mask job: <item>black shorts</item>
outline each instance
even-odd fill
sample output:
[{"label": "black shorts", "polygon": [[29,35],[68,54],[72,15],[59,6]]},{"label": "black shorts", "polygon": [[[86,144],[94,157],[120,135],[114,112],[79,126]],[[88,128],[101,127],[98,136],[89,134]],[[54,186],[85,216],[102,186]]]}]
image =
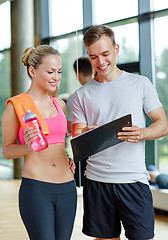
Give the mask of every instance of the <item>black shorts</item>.
[{"label": "black shorts", "polygon": [[104,183],[100,182],[93,181],[86,178],[85,180],[83,196],[84,198],[84,207],[83,228],[82,230],[84,234],[92,237],[103,238],[116,238],[120,236],[121,230],[121,221],[125,230],[125,236],[130,240],[143,240],[150,239],[154,237],[154,213],[152,197],[151,192],[148,185],[144,184],[140,182],[123,184]]}]

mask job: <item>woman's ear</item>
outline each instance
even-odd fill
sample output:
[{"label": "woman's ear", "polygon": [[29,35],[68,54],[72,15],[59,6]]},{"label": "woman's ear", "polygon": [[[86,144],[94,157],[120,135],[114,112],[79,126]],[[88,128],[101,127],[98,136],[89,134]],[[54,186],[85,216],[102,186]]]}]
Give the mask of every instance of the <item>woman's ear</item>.
[{"label": "woman's ear", "polygon": [[35,74],[34,69],[32,66],[29,66],[28,70],[31,77],[34,77]]}]

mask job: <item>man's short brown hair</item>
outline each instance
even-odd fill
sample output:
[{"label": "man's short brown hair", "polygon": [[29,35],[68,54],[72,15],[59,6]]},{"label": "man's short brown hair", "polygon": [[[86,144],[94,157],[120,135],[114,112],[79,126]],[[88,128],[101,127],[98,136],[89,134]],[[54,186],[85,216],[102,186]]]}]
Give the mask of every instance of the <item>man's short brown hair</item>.
[{"label": "man's short brown hair", "polygon": [[94,43],[98,40],[103,36],[106,36],[110,38],[114,46],[115,45],[116,45],[114,33],[112,29],[111,28],[104,25],[96,25],[98,26],[94,26],[88,29],[85,34],[83,39],[85,46],[88,46]]}]

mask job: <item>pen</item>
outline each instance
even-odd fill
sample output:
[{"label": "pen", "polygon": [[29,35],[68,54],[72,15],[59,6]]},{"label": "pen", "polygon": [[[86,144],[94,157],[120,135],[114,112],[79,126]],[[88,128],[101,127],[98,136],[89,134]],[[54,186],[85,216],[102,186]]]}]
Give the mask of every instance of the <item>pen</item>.
[{"label": "pen", "polygon": [[76,127],[76,129],[84,129],[86,127]]}]

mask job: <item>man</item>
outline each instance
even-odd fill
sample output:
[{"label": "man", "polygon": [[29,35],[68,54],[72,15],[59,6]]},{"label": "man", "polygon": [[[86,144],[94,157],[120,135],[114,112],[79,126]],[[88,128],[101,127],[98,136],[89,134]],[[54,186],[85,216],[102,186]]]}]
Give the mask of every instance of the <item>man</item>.
[{"label": "man", "polygon": [[[132,127],[125,127],[118,134],[118,138],[125,141],[91,156],[87,161],[87,167],[85,173],[86,177],[84,187],[84,206],[83,229],[84,234],[102,239],[118,239],[121,232],[121,221],[125,230],[125,234],[128,239],[145,240],[153,239],[154,235],[154,213],[151,193],[148,184],[149,176],[146,170],[145,163],[145,140],[152,140],[168,134],[168,125],[165,113],[154,87],[146,77],[132,74],[120,70],[116,65],[116,57],[119,52],[119,45],[115,43],[114,33],[111,29],[103,25],[99,25],[88,29],[84,36],[84,41],[93,69],[97,73],[96,77],[75,92],[73,103],[73,112],[74,116],[73,123],[73,135],[76,136],[98,126],[123,116],[131,113],[133,123]],[[146,128],[146,114],[152,119],[152,124]]]},{"label": "man", "polygon": [[[92,79],[93,75],[93,73],[92,66],[88,57],[86,56],[82,56],[84,57],[81,57],[76,60],[75,61],[73,65],[74,70],[77,77],[81,85],[83,85],[85,84]],[[68,131],[71,135],[73,133],[72,122],[73,118],[72,107],[72,103],[74,94],[72,94],[68,99],[66,104],[67,108],[67,123]]]}]

